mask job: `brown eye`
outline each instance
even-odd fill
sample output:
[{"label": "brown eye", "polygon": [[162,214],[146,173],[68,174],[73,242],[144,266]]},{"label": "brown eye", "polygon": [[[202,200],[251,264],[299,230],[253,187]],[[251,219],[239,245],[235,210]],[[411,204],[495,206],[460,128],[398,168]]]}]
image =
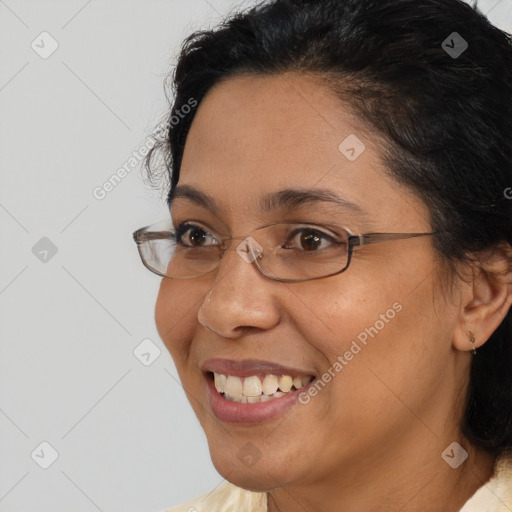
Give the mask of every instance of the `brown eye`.
[{"label": "brown eye", "polygon": [[212,235],[199,226],[189,223],[181,223],[176,229],[173,238],[175,243],[187,247],[200,247],[205,245],[209,238],[216,240]]},{"label": "brown eye", "polygon": [[300,238],[300,242],[301,246],[307,250],[316,250],[321,244],[322,238],[316,234],[312,233],[303,233]]},{"label": "brown eye", "polygon": [[336,240],[329,235],[318,230],[310,228],[302,228],[296,230],[291,233],[290,238],[294,243],[291,245],[285,245],[284,248],[297,248],[304,251],[311,252],[315,252],[319,249],[324,249],[335,243],[336,245]]}]

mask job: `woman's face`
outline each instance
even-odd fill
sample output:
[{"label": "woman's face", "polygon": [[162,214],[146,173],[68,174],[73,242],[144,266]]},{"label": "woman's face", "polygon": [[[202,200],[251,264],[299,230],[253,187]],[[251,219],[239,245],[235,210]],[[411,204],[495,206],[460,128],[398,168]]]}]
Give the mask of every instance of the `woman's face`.
[{"label": "woman's face", "polygon": [[[428,449],[441,453],[446,446],[444,436],[456,436],[458,416],[454,409],[465,364],[456,363],[451,341],[457,318],[456,307],[443,300],[435,271],[438,266],[430,236],[357,247],[348,270],[338,275],[294,284],[269,280],[235,251],[241,240],[232,242],[217,271],[196,279],[163,279],[156,306],[157,328],[174,361],[188,398],[206,434],[214,466],[227,479],[241,487],[256,490],[333,481],[366,471],[369,479],[375,462],[399,458],[403,452],[417,452],[419,458]],[[266,223],[286,221],[344,227],[356,234],[372,232],[430,232],[428,212],[421,200],[387,176],[379,156],[382,147],[377,137],[364,128],[327,87],[310,77],[289,74],[269,77],[235,77],[215,86],[201,103],[188,135],[178,184],[192,187],[215,200],[216,212],[185,197],[177,197],[170,208],[175,226],[188,219],[211,227],[215,234],[247,235]],[[240,423],[216,411],[231,402],[217,395],[212,408],[210,375],[202,370],[212,359],[236,361],[261,360],[291,368],[290,373],[321,378],[327,371],[326,384],[301,401],[287,396],[259,404],[238,404],[233,407],[258,407],[264,412],[258,421],[255,414]],[[356,207],[324,201],[296,204],[263,212],[259,208],[262,197],[285,189],[328,190]],[[263,367],[254,367],[253,375],[272,374]],[[222,373],[237,376],[236,365]]]}]

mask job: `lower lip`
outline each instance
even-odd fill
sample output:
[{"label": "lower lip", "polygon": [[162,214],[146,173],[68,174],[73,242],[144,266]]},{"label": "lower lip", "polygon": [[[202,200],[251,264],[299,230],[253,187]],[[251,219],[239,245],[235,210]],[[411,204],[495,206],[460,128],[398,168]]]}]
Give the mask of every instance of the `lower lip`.
[{"label": "lower lip", "polygon": [[230,423],[241,424],[255,424],[274,419],[280,416],[297,404],[299,394],[305,391],[312,383],[278,398],[275,398],[269,401],[257,403],[243,403],[233,402],[226,399],[216,390],[213,380],[207,373],[206,378],[208,389],[209,400],[213,413],[219,420]]}]

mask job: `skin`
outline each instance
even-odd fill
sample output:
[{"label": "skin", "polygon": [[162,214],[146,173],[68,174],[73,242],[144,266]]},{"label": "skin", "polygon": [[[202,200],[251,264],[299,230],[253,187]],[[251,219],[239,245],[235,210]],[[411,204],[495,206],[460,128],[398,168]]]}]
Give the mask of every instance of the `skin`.
[{"label": "skin", "polygon": [[[477,348],[486,341],[504,317],[512,301],[510,278],[505,262],[508,249],[488,255],[488,269],[505,276],[501,281],[483,277],[477,280],[456,278],[450,296],[440,282],[441,262],[432,245],[432,236],[378,244],[356,249],[349,270],[333,277],[298,283],[282,283],[268,279],[237,255],[234,241],[216,272],[190,280],[162,279],[156,307],[156,326],[173,359],[191,404],[207,436],[212,460],[221,475],[236,485],[253,491],[269,491],[268,505],[271,512],[311,512],[458,511],[471,495],[492,476],[495,459],[476,449],[462,438],[459,428],[472,354],[466,331],[475,333]],[[171,211],[174,223],[191,219],[211,224],[219,232],[241,237],[266,223],[288,220],[340,225],[356,233],[379,232],[431,232],[428,210],[421,199],[389,177],[381,160],[382,141],[359,122],[357,117],[316,77],[290,73],[273,76],[231,78],[215,86],[202,101],[187,138],[179,183],[190,185],[213,196],[220,210],[216,214],[184,198],[175,199]],[[403,308],[307,405],[298,404],[282,417],[256,425],[230,425],[214,418],[199,365],[209,358],[256,358],[279,362],[321,376],[366,328],[373,325],[397,301]],[[327,188],[362,207],[364,216],[324,203],[263,214],[256,208],[262,195],[288,187]],[[470,456],[458,469],[452,469],[440,455],[455,440],[466,449]],[[356,134],[367,149],[352,163],[337,148],[349,134]],[[236,454],[249,441],[262,453],[258,462],[250,468],[241,462]]]}]

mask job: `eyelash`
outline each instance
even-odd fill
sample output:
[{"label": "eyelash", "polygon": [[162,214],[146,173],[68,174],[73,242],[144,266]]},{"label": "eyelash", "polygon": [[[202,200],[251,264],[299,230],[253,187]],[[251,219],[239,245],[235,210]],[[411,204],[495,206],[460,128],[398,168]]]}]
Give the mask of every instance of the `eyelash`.
[{"label": "eyelash", "polygon": [[187,221],[188,222],[183,222],[179,224],[174,230],[175,232],[172,237],[173,241],[178,244],[182,245],[185,247],[194,247],[187,245],[183,244],[183,235],[187,232],[191,230],[191,228],[202,230],[204,233],[209,234],[204,228],[199,225],[191,223]]},{"label": "eyelash", "polygon": [[[172,239],[175,243],[184,246],[182,247],[192,248],[196,246],[190,245],[183,244],[183,235],[192,230],[197,229],[203,232],[207,235],[214,238],[216,238],[200,225],[186,221],[177,225],[174,229],[174,233]],[[300,233],[305,232],[309,232],[314,235],[318,236],[322,239],[327,240],[333,245],[344,243],[338,241],[329,235],[316,228],[310,227],[304,227],[293,230],[290,234],[288,240],[293,239]]]}]

